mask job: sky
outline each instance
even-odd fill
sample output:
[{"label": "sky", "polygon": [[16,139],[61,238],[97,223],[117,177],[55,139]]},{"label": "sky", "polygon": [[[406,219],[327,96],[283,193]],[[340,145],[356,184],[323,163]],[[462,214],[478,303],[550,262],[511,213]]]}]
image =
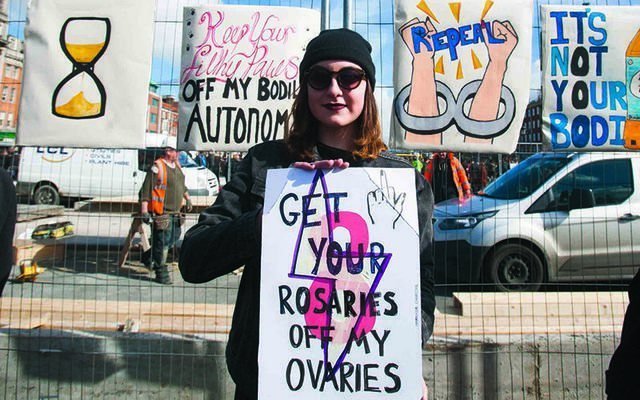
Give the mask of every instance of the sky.
[{"label": "sky", "polygon": [[[157,0],[156,31],[152,81],[161,84],[161,90],[174,92],[176,88],[164,87],[175,83],[179,67],[181,32],[182,8],[187,5],[212,4],[213,0]],[[393,9],[392,2],[388,0],[353,0],[352,11],[353,18],[356,22],[354,28],[360,32],[377,29],[385,29],[384,24],[393,23]],[[27,13],[26,9],[28,0],[9,0],[9,34],[22,38]],[[224,0],[220,4],[257,5],[271,5],[314,8],[319,10],[321,6],[321,0]],[[584,1],[568,0],[534,0],[534,33],[532,71],[539,71],[539,36],[538,11],[536,4],[582,4]],[[331,28],[339,27],[343,25],[342,0],[330,0],[330,14],[329,23]],[[392,54],[391,31],[387,36],[385,31],[381,40],[379,35],[369,36],[374,48],[380,48],[380,41],[384,42],[381,46],[388,46],[389,50],[382,53]],[[588,2],[592,5],[640,5],[640,0],[598,0]],[[532,74],[532,88],[540,88],[539,74]],[[386,73],[382,80],[385,85],[386,78]],[[378,28],[377,22],[384,27]],[[392,73],[388,73],[389,80]]]},{"label": "sky", "polygon": [[[376,95],[381,113],[383,126],[389,126],[390,113],[393,96],[393,67],[386,60],[393,60],[393,2],[389,0],[352,0],[352,27],[369,39],[374,49],[374,62],[377,68],[377,78],[378,82]],[[159,92],[163,95],[171,94],[177,97],[179,85],[182,32],[182,10],[184,6],[212,4],[213,0],[157,0],[156,18],[151,81],[159,85]],[[585,1],[577,0],[534,0],[532,59],[530,100],[533,100],[541,96],[540,57],[540,32],[538,20],[538,4],[564,4],[581,5]],[[22,38],[27,14],[27,0],[9,0],[9,34]],[[252,6],[260,5],[264,6],[271,5],[312,8],[320,10],[322,0],[224,0],[219,3]],[[329,28],[343,27],[343,0],[330,0]],[[640,0],[591,0],[589,5],[640,5]]]}]

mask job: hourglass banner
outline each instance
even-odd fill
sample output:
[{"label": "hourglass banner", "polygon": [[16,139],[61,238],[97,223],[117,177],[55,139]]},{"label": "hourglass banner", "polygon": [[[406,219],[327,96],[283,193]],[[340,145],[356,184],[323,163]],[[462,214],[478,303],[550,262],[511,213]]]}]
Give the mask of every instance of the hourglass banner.
[{"label": "hourglass banner", "polygon": [[316,10],[284,7],[229,6],[184,7],[180,95],[178,148],[188,150],[211,150],[244,151],[257,143],[283,138],[289,128],[289,111],[298,86],[299,71],[298,66],[302,58],[305,46],[319,31],[320,15]]},{"label": "hourglass banner", "polygon": [[552,150],[563,151],[582,151],[635,150],[640,149],[640,7],[564,6],[543,6],[541,10],[543,91],[543,129],[546,141]]},{"label": "hourglass banner", "polygon": [[78,1],[74,0],[33,0],[30,5],[25,33],[25,68],[21,110],[17,133],[17,144],[24,145],[89,147],[102,148],[140,148],[145,146],[145,135],[155,8],[155,0],[130,1],[120,0],[106,2],[99,0]]}]

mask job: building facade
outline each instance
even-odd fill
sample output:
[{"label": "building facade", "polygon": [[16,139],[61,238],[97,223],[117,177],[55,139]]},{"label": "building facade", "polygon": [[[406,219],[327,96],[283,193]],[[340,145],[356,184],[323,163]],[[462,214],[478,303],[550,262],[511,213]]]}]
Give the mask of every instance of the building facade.
[{"label": "building facade", "polygon": [[523,121],[517,146],[517,152],[522,153],[526,156],[540,152],[543,148],[542,123],[542,104],[539,99],[528,104]]},{"label": "building facade", "polygon": [[155,147],[170,144],[175,146],[178,130],[178,102],[173,96],[162,96],[158,94],[158,85],[154,83],[150,83],[149,90],[147,116],[147,147]]},{"label": "building facade", "polygon": [[8,15],[7,13],[8,1],[0,0],[0,143],[14,144],[19,108],[19,103],[24,61],[24,44],[22,40],[8,34]]}]

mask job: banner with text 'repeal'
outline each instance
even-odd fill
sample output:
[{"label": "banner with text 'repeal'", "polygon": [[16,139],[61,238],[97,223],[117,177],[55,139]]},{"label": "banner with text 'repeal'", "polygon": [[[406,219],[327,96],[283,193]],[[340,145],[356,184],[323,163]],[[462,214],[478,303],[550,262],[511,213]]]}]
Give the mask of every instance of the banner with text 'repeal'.
[{"label": "banner with text 'repeal'", "polygon": [[17,130],[17,143],[21,145],[89,147],[94,148],[144,148],[153,40],[155,8],[155,0],[116,0],[107,2],[100,0],[34,0],[30,2],[25,32],[25,67],[20,112]]},{"label": "banner with text 'repeal'", "polygon": [[640,7],[612,6],[557,6],[541,6],[543,94],[543,129],[546,144],[554,151],[612,151],[640,149]]},{"label": "banner with text 'repeal'", "polygon": [[269,170],[267,177],[262,236],[262,270],[260,295],[259,399],[303,398],[308,399],[419,399],[421,395],[421,376],[419,261],[420,257],[414,173],[411,169],[349,168],[344,170],[303,171],[298,169]]},{"label": "banner with text 'repeal'", "polygon": [[399,148],[414,150],[481,152],[486,153],[510,153],[515,150],[525,110],[529,99],[531,59],[532,19],[532,0],[472,0],[461,2],[438,0],[397,0],[395,19],[394,82],[395,92],[392,134]]},{"label": "banner with text 'repeal'", "polygon": [[212,6],[184,7],[182,61],[180,92],[178,148],[188,150],[244,151],[257,143],[283,138],[288,131],[290,110],[298,86],[299,66],[306,44],[319,33],[320,15],[317,10],[286,7],[226,6]]}]

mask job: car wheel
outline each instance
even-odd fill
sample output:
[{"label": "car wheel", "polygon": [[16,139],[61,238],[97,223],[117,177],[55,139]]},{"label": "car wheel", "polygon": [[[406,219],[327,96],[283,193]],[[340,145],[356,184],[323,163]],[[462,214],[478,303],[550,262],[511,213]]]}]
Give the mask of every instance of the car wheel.
[{"label": "car wheel", "polygon": [[44,184],[38,187],[34,192],[33,199],[35,204],[42,205],[59,205],[60,201],[60,197],[57,189],[53,186]]},{"label": "car wheel", "polygon": [[493,253],[493,258],[489,260],[489,278],[498,291],[509,292],[536,291],[540,289],[544,276],[543,265],[537,254],[529,248],[519,244],[508,244],[498,247]]}]

